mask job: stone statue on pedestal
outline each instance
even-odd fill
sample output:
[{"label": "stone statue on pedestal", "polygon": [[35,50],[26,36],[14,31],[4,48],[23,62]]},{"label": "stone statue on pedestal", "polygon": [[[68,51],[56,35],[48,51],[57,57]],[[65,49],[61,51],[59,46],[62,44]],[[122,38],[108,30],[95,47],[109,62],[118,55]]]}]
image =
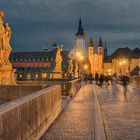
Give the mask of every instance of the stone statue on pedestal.
[{"label": "stone statue on pedestal", "polygon": [[72,77],[73,75],[73,64],[71,59],[69,60],[68,61],[68,76]]},{"label": "stone statue on pedestal", "polygon": [[59,79],[62,79],[62,56],[61,55],[62,47],[61,47],[57,45],[56,50],[56,55],[55,60],[54,69],[51,75],[53,75],[49,78]]},{"label": "stone statue on pedestal", "polygon": [[62,66],[61,68],[62,62],[62,58],[61,54],[62,48],[58,46],[57,45],[57,49],[55,61],[55,65],[54,70],[62,71]]},{"label": "stone statue on pedestal", "polygon": [[1,9],[0,12],[0,85],[5,85],[16,84],[15,80],[14,71],[12,68],[12,65],[9,60],[9,56],[12,49],[10,45],[11,32],[11,28],[9,26],[7,22],[3,23],[4,12]]}]

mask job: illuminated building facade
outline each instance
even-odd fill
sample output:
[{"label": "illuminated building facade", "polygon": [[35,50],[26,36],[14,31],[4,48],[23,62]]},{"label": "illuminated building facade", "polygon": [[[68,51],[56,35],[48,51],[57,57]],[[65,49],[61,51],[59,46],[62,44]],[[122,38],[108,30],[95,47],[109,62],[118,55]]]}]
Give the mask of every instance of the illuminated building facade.
[{"label": "illuminated building facade", "polygon": [[92,75],[96,75],[94,74],[97,73],[100,75],[103,71],[103,48],[102,41],[101,36],[98,44],[98,51],[96,54],[95,50],[94,45],[91,37],[88,49],[88,58],[90,62],[91,70]]},{"label": "illuminated building facade", "polygon": [[[17,69],[16,70],[17,76],[17,80],[43,80],[48,79],[50,78],[50,74],[52,71],[54,67],[54,62],[56,54],[56,50],[55,49],[51,51],[33,52],[15,52],[11,53],[10,58],[10,60],[12,64],[13,68]],[[70,51],[62,51],[62,55],[63,59],[64,60],[62,64],[62,68],[64,72],[66,71],[67,63],[67,56],[69,52]]]},{"label": "illuminated building facade", "polygon": [[136,48],[133,50],[132,50],[127,47],[128,48],[119,48],[113,53],[105,59],[104,60],[103,68],[104,72],[104,73],[109,74],[111,75],[115,73],[118,74],[129,74],[131,73],[133,75],[139,75],[140,73],[140,49]]}]

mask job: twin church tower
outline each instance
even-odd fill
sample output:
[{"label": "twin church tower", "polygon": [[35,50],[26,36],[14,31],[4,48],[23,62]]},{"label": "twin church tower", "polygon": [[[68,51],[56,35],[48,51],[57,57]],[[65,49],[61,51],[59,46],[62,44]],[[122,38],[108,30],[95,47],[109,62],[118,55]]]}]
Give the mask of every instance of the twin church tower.
[{"label": "twin church tower", "polygon": [[[107,58],[107,50],[106,46],[104,49],[103,46],[102,41],[101,37],[100,37],[98,45],[98,50],[96,54],[94,44],[92,38],[90,38],[90,40],[88,48],[88,59],[90,63],[90,70],[93,75],[95,75],[95,73],[101,74],[103,71],[103,60],[106,56]],[[85,37],[84,28],[83,30],[82,23],[81,19],[80,17],[79,24],[79,25],[77,33],[75,34],[76,36],[75,44],[76,52],[80,52],[85,55],[86,53]]]}]

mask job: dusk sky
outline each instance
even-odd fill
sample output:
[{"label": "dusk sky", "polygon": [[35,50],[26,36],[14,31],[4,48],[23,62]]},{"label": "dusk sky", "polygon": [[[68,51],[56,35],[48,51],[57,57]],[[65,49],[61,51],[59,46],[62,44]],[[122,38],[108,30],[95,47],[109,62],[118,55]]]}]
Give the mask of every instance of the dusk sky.
[{"label": "dusk sky", "polygon": [[42,51],[43,47],[47,46],[48,49],[51,49],[53,43],[63,44],[65,49],[71,49],[74,45],[75,34],[77,31],[79,18],[81,14],[81,16],[84,30],[86,34],[86,43],[88,48],[89,38],[93,37],[94,42],[95,46],[96,46],[100,36],[102,37],[104,43],[105,39],[109,44],[109,53],[120,47],[128,47],[132,49],[136,47],[140,47],[140,0],[0,0],[0,7],[5,13],[4,21],[8,21],[9,25],[12,29],[12,37],[11,42],[13,51]]}]

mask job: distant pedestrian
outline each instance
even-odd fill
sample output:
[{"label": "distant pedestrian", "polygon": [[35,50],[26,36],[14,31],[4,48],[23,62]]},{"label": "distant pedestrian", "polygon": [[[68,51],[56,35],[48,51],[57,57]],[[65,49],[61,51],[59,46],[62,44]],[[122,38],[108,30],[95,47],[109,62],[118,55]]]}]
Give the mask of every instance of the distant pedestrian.
[{"label": "distant pedestrian", "polygon": [[90,72],[89,76],[89,80],[91,84],[92,82],[92,74]]},{"label": "distant pedestrian", "polygon": [[101,74],[99,79],[100,83],[101,88],[102,87],[104,80],[104,76],[105,75]]},{"label": "distant pedestrian", "polygon": [[127,91],[127,86],[129,82],[129,77],[125,75],[124,74],[121,78],[122,83],[124,90],[124,91],[125,96]]},{"label": "distant pedestrian", "polygon": [[104,78],[106,87],[110,86],[109,85],[109,76],[107,75],[106,74]]},{"label": "distant pedestrian", "polygon": [[95,80],[97,86],[98,84],[99,77],[98,73],[95,73]]},{"label": "distant pedestrian", "polygon": [[87,84],[88,78],[87,74],[85,74],[84,79],[85,84]]}]

